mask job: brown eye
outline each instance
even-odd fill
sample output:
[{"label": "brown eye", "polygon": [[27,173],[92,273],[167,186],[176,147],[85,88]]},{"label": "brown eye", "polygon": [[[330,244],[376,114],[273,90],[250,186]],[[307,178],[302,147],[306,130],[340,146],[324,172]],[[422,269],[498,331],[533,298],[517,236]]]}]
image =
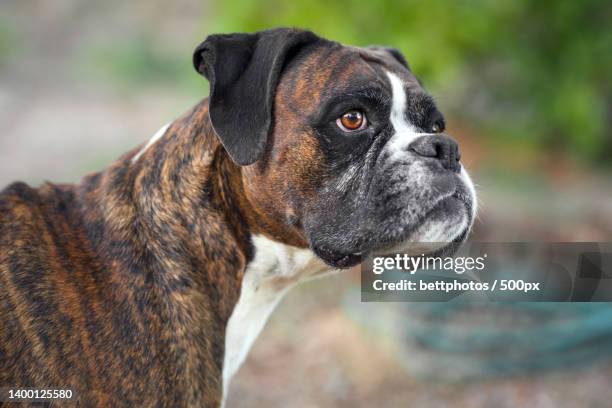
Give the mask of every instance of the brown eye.
[{"label": "brown eye", "polygon": [[367,120],[364,113],[360,111],[356,110],[352,110],[345,113],[339,118],[335,121],[340,129],[347,132],[352,132],[366,128]]}]

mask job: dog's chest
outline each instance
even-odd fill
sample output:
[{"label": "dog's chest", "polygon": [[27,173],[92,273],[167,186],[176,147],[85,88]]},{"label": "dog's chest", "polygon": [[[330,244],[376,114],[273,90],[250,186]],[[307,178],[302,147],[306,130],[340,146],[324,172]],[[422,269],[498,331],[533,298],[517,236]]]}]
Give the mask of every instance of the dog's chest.
[{"label": "dog's chest", "polygon": [[243,279],[240,296],[229,320],[226,330],[223,378],[224,398],[226,397],[230,381],[245,359],[252,345],[264,326],[270,315],[288,290],[297,283],[324,271],[327,267],[308,249],[302,249],[288,246],[271,240],[262,236],[253,236],[255,251],[254,259],[248,265]]}]

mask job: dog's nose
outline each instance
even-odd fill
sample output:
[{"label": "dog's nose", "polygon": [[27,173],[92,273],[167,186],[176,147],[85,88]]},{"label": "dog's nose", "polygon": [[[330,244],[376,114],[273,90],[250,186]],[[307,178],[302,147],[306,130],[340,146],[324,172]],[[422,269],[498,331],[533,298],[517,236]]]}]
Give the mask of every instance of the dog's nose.
[{"label": "dog's nose", "polygon": [[426,135],[418,138],[409,145],[409,149],[421,156],[426,157],[436,158],[442,163],[443,167],[457,173],[461,170],[461,166],[459,162],[461,158],[459,148],[457,142],[453,139],[444,135]]}]

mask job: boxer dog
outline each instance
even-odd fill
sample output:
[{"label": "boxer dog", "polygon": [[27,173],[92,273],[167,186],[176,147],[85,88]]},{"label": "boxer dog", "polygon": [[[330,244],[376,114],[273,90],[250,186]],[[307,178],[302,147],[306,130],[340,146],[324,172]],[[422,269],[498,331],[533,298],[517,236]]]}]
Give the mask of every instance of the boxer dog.
[{"label": "boxer dog", "polygon": [[129,152],[102,172],[86,176],[79,185],[44,184],[38,190],[17,182],[0,193],[0,387],[72,389],[73,397],[60,405],[109,406],[217,407],[222,404],[230,381],[268,317],[287,289],[299,281],[332,270],[352,267],[374,251],[397,249],[411,242],[446,242],[449,247],[465,239],[474,219],[476,199],[472,184],[461,163],[457,143],[445,134],[444,117],[410,70],[405,58],[395,49],[379,47],[357,48],[326,40],[308,31],[282,28],[250,34],[211,35],[194,50],[194,67],[210,81],[210,95],[183,116],[163,127],[146,146]]}]

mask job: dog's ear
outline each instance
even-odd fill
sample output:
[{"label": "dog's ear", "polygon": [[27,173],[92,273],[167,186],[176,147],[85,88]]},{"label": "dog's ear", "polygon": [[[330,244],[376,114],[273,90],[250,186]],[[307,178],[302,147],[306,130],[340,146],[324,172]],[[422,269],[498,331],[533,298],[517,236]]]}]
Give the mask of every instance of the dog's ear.
[{"label": "dog's ear", "polygon": [[194,68],[210,81],[209,113],[213,128],[231,158],[239,165],[248,165],[257,161],[264,151],[272,125],[272,114],[274,98],[281,72],[288,58],[299,47],[315,41],[319,38],[309,31],[282,28],[250,34],[211,35],[195,49],[193,57]]},{"label": "dog's ear", "polygon": [[403,66],[409,70],[410,68],[408,63],[404,55],[398,49],[390,47],[378,46],[371,46],[367,49],[377,52],[386,53],[392,57]]}]

